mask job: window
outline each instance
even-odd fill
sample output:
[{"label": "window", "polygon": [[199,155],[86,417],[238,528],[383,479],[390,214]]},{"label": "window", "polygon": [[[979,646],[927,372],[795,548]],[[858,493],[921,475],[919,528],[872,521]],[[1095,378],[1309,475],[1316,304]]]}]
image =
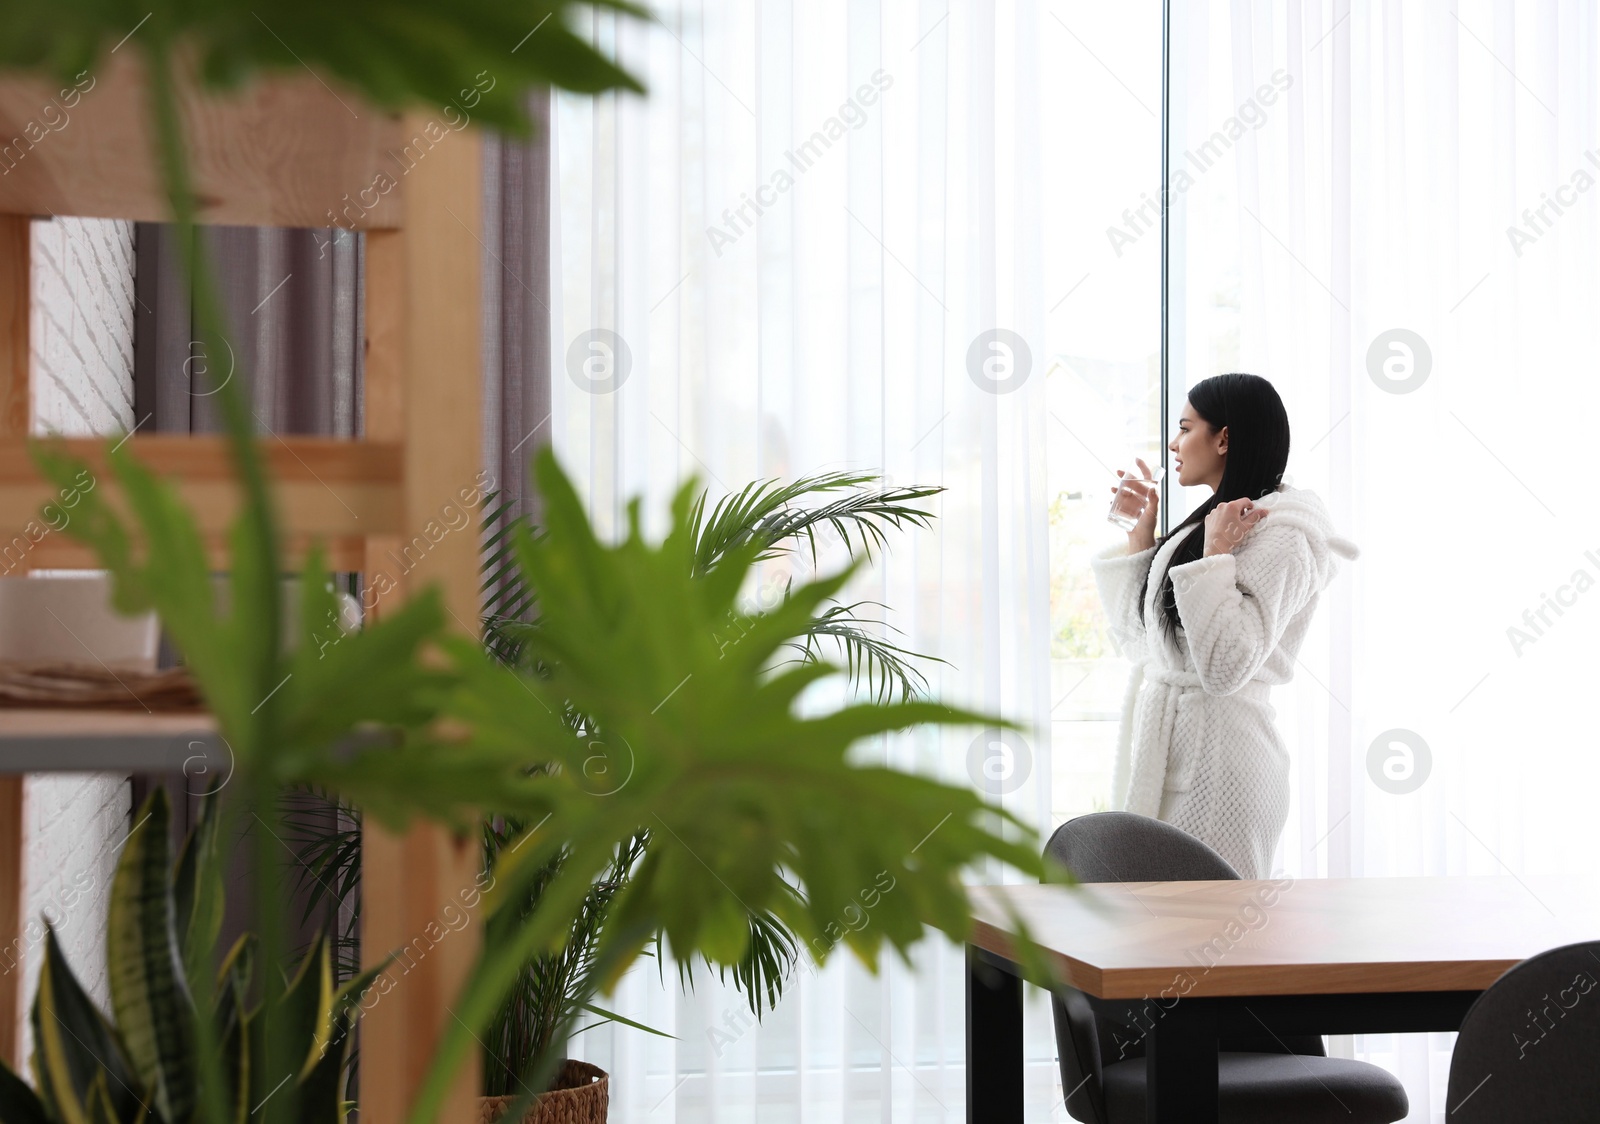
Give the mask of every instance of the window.
[{"label": "window", "polygon": [[1067,140],[1047,150],[1048,222],[1042,239],[1053,296],[1048,320],[1052,351],[1046,366],[1050,581],[1051,733],[1055,756],[1050,811],[1055,822],[1107,807],[1116,738],[1128,667],[1113,649],[1088,560],[1093,554],[1123,534],[1106,516],[1117,468],[1133,469],[1136,455],[1153,466],[1161,465],[1161,285],[1162,3],[1146,2],[1122,6],[1072,5],[1064,9],[1055,28],[1061,63],[1045,79],[1044,104],[1054,107]]}]

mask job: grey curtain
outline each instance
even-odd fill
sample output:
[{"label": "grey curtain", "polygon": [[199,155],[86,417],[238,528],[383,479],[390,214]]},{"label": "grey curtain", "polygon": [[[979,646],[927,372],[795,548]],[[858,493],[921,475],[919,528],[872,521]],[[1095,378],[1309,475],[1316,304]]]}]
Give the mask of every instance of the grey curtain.
[{"label": "grey curtain", "polygon": [[[205,354],[195,340],[186,266],[174,230],[163,224],[140,223],[135,230],[135,322],[134,417],[139,433],[212,433],[222,429],[215,391],[217,382],[250,373],[251,407],[260,433],[356,437],[361,431],[362,275],[363,239],[347,230],[212,227],[203,232],[227,316],[227,345],[220,355]],[[321,930],[348,932],[352,902],[340,907],[334,894],[312,908],[313,878],[337,886],[338,870],[316,869],[307,861],[289,892],[291,936],[304,946]],[[308,859],[306,839],[325,838],[350,823],[336,805],[296,793],[285,810],[284,847]],[[155,785],[165,786],[174,810],[175,843],[192,825],[207,776],[135,776],[131,787],[135,811]],[[220,946],[225,950],[240,933],[251,929],[252,849],[241,840],[231,850],[230,894]],[[162,663],[176,663],[176,655],[163,643]]]},{"label": "grey curtain", "polygon": [[214,227],[205,232],[230,327],[227,347],[218,355],[206,355],[195,342],[184,270],[173,231],[165,225],[140,223],[136,229],[134,414],[141,432],[204,433],[221,429],[210,373],[217,379],[232,377],[241,369],[251,372],[252,410],[263,433],[354,437],[361,432],[361,377],[364,239],[346,230]]},{"label": "grey curtain", "polygon": [[[362,398],[364,237],[341,229],[211,227],[205,235],[229,320],[229,346],[222,355],[204,355],[193,341],[191,306],[177,240],[169,226],[140,223],[136,229],[134,416],[139,433],[207,433],[221,429],[211,380],[250,371],[252,408],[261,433],[355,437],[362,435]],[[550,440],[550,290],[548,93],[529,101],[538,131],[528,144],[485,137],[483,179],[483,461],[501,502],[538,521],[527,469],[535,449]],[[157,783],[167,787],[175,809],[174,831],[180,839],[196,816],[198,782],[185,777],[134,776],[135,809]],[[303,835],[329,833],[349,825],[334,806],[297,797],[286,846],[298,851]],[[249,847],[238,847],[228,914],[222,947],[248,927]],[[303,941],[321,927],[345,929],[352,901],[347,897],[343,907],[302,918],[303,908],[291,909]]]},{"label": "grey curtain", "polygon": [[483,238],[489,249],[483,256],[484,359],[482,457],[502,501],[512,501],[512,511],[538,523],[541,518],[528,474],[533,452],[551,441],[551,292],[549,94],[547,90],[530,97],[529,112],[535,124],[534,141],[516,144],[489,135],[484,150]]}]

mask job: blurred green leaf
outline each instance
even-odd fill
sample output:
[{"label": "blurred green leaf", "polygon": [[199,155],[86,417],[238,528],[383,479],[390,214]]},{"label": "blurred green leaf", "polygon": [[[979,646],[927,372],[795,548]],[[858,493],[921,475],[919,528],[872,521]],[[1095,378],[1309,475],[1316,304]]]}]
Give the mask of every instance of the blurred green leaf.
[{"label": "blurred green leaf", "polygon": [[359,92],[377,106],[393,109],[430,105],[443,119],[441,126],[456,129],[471,120],[522,133],[529,127],[523,96],[531,86],[549,86],[589,94],[618,88],[643,92],[641,83],[593,46],[585,25],[609,13],[647,18],[648,11],[623,0],[456,0],[447,6],[422,0],[359,0],[337,5],[288,0],[265,6],[230,0],[119,3],[114,0],[67,0],[47,6],[24,0],[0,1],[0,69],[42,69],[66,80],[99,67],[108,52],[126,40],[135,46],[179,44],[197,49],[204,79],[215,86],[234,87],[263,72],[301,72],[308,67]]},{"label": "blurred green leaf", "polygon": [[173,904],[180,954],[191,995],[198,989],[199,974],[210,971],[223,920],[225,905],[225,894],[220,845],[220,806],[214,785],[201,802],[198,820],[183,844],[173,876]]}]

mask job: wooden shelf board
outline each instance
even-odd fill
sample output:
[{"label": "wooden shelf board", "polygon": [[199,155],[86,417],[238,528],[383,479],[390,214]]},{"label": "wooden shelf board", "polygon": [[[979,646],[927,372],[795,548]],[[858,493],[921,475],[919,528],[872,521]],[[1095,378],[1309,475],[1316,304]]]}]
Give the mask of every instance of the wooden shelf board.
[{"label": "wooden shelf board", "polygon": [[[30,543],[27,536],[14,534],[11,538],[0,537],[0,578],[22,574],[24,564],[28,570],[100,570],[104,568],[96,555],[81,543],[62,534],[48,534],[35,543]],[[324,565],[330,572],[361,572],[368,569],[371,562],[365,539],[348,536],[316,539],[322,548]],[[304,536],[292,536],[285,543],[285,561],[294,573],[304,564],[312,540]],[[231,569],[231,549],[219,536],[206,543],[211,566],[219,572]],[[403,569],[402,562],[395,562],[390,569]]]},{"label": "wooden shelf board", "polygon": [[[403,452],[399,444],[302,437],[264,438],[260,445],[269,473],[277,484],[275,495],[285,533],[292,537],[314,536],[331,541],[399,532],[402,515]],[[200,521],[202,532],[215,539],[227,533],[240,507],[231,461],[224,439],[214,436],[133,436],[125,447],[156,474],[174,481]],[[0,439],[0,552],[12,545],[22,554],[21,542],[41,547],[53,537],[41,532],[52,524],[57,531],[73,515],[69,503],[39,476],[24,441]],[[61,440],[63,450],[88,462],[94,488],[111,479],[106,455],[111,443],[102,438]],[[49,521],[41,517],[41,508],[55,502]],[[355,556],[347,543],[341,547],[342,556]],[[67,549],[61,536],[50,549]],[[115,505],[121,502],[113,485],[110,494]],[[43,557],[30,564],[47,565]]]},{"label": "wooden shelf board", "polygon": [[[406,170],[439,144],[448,147],[457,135],[440,122],[429,136],[408,137],[397,114],[376,110],[349,91],[337,91],[303,70],[260,80],[233,94],[199,92],[191,81],[180,82],[180,113],[204,223],[369,229],[399,226]],[[135,49],[111,54],[92,74],[85,72],[76,85],[34,76],[13,76],[0,82],[0,212],[167,221],[171,216],[153,155],[142,58]]]},{"label": "wooden shelf board", "polygon": [[[399,442],[378,442],[302,436],[263,437],[258,444],[270,472],[278,480],[312,479],[335,483],[398,483],[403,470],[403,451]],[[214,435],[135,435],[122,446],[160,476],[180,476],[189,480],[233,480],[234,470],[225,438]],[[38,477],[26,441],[0,440],[0,484],[34,480]],[[98,471],[108,466],[107,452],[114,442],[104,437],[36,439],[89,462]]]},{"label": "wooden shelf board", "polygon": [[140,710],[0,708],[0,774],[83,772],[136,772],[179,773],[199,778],[232,772],[232,754],[218,733],[214,719],[205,712],[147,712]]}]

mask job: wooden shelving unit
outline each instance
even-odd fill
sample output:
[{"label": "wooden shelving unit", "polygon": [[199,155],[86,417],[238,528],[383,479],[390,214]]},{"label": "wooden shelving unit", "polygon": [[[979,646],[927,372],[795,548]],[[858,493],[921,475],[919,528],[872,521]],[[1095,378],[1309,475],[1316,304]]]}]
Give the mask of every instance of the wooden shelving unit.
[{"label": "wooden shelving unit", "polygon": [[[410,540],[480,469],[480,147],[473,130],[438,137],[438,125],[381,111],[309,74],[260,82],[236,97],[215,98],[185,83],[180,106],[205,223],[348,228],[367,232],[365,379],[365,440],[265,437],[262,442],[292,554],[314,538],[326,544],[336,569],[375,570],[384,551]],[[45,132],[0,180],[0,530],[8,539],[33,518],[52,490],[36,475],[26,449],[29,420],[29,221],[63,215],[163,221],[169,214],[152,154],[140,62],[128,51],[112,55],[59,130]],[[227,755],[208,715],[0,710],[0,941],[10,941],[22,925],[23,773],[39,771],[131,771],[182,765],[197,753]],[[436,946],[363,1019],[362,1120],[386,1124],[402,1118],[478,945],[469,929]],[[478,856],[472,844],[426,826],[392,837],[369,825],[364,855],[364,948],[373,959],[416,938],[473,878]],[[224,449],[216,438],[134,435],[127,443],[144,463],[177,482],[196,510],[219,566],[225,564],[225,533],[239,502]],[[477,536],[449,536],[429,548],[427,565],[397,581],[440,585],[463,629],[478,621]],[[0,80],[0,134],[17,137],[59,90],[59,82]],[[24,1005],[16,972],[0,975],[0,1055],[18,1064],[15,1030]],[[93,559],[63,535],[50,534],[29,551],[31,568],[87,568]],[[478,1074],[475,1065],[462,1073],[443,1120],[475,1119]],[[75,440],[72,450],[102,466],[107,442]]]}]

